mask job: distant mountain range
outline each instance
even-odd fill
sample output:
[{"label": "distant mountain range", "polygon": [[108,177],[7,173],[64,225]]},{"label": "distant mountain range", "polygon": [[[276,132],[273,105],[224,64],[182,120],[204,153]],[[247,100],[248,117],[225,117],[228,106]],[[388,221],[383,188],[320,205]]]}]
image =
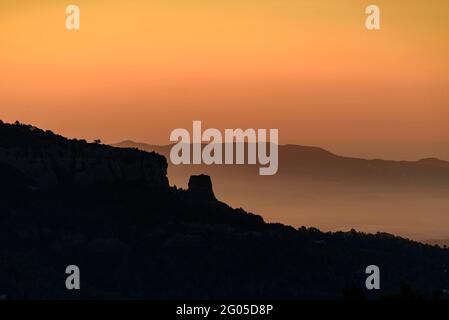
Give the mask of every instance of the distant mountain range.
[{"label": "distant mountain range", "polygon": [[[171,186],[166,176],[167,162],[162,155],[131,149],[121,149],[75,139],[70,140],[56,134],[23,124],[5,124],[0,122],[0,262],[0,296],[4,299],[233,299],[362,299],[366,298],[391,299],[447,298],[449,258],[449,250],[412,241],[384,233],[366,234],[355,231],[324,233],[315,228],[296,228],[282,224],[266,223],[261,216],[225,205],[215,191],[220,186],[207,175],[194,175],[188,178],[188,188],[184,190]],[[381,269],[381,290],[368,291],[365,287],[365,267],[375,264]],[[65,287],[66,267],[73,264],[79,266],[81,273],[81,290],[68,291]],[[237,180],[233,183],[237,186],[243,181]]]},{"label": "distant mountain range", "polygon": [[[216,185],[216,192],[219,197],[234,206],[239,206],[257,212],[262,212],[267,221],[276,221],[296,226],[307,225],[315,225],[327,230],[348,230],[354,227],[369,232],[385,231],[421,240],[449,238],[449,162],[433,158],[428,158],[417,161],[396,161],[376,159],[370,160],[339,156],[320,148],[295,145],[279,145],[279,172],[273,176],[258,176],[258,165],[173,165],[168,160],[168,175],[172,184],[184,187],[189,175],[203,173],[211,176]],[[169,158],[171,146],[157,146],[129,141],[113,144],[117,147],[135,148],[147,151],[154,151]]]},{"label": "distant mountain range", "polygon": [[[433,158],[427,158],[416,161],[397,161],[376,159],[372,160],[339,156],[317,147],[294,145],[279,145],[279,172],[274,178],[281,179],[286,177],[291,178],[308,178],[330,180],[344,182],[355,182],[366,180],[372,183],[389,183],[428,186],[449,188],[449,162]],[[163,155],[169,160],[171,145],[158,146],[126,140],[112,145],[116,147],[135,148],[147,151],[153,151]],[[246,165],[241,166],[217,165],[201,165],[201,169],[206,171],[221,172],[228,174],[234,172],[247,175],[254,175],[256,166]],[[239,170],[244,166],[244,170]]]}]

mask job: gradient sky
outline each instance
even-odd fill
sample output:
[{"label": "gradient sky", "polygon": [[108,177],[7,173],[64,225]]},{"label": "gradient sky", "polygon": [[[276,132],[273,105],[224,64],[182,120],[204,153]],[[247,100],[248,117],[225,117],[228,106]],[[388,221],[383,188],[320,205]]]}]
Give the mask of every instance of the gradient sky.
[{"label": "gradient sky", "polygon": [[[449,159],[449,0],[342,1],[313,0],[305,1],[251,0],[201,1],[74,0],[81,10],[81,31],[65,30],[65,1],[53,0],[32,1],[0,0],[0,119],[10,122],[17,120],[73,137],[81,137],[91,140],[99,138],[108,143],[127,139],[156,144],[167,143],[171,130],[181,127],[191,128],[192,120],[202,120],[205,127],[228,128],[279,128],[280,142],[320,146],[344,155],[401,159],[415,159],[432,156]],[[367,31],[364,26],[364,8],[373,2],[381,7],[381,31]]]}]

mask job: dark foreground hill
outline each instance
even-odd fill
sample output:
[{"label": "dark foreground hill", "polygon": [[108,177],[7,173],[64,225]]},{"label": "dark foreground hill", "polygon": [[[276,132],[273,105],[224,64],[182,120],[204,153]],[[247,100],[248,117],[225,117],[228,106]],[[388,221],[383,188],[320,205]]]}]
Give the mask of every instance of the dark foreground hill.
[{"label": "dark foreground hill", "polygon": [[[9,299],[54,298],[148,298],[156,299],[175,298],[263,298],[312,299],[354,297],[444,297],[444,290],[449,287],[449,251],[385,234],[372,235],[355,232],[323,233],[313,228],[294,228],[278,224],[266,224],[260,216],[230,207],[215,198],[208,176],[195,176],[190,178],[188,191],[170,187],[166,178],[167,161],[161,156],[132,149],[119,149],[77,140],[70,140],[30,126],[0,124],[0,297]],[[364,290],[366,266],[379,265],[381,272],[381,290],[375,292]],[[74,264],[81,269],[81,290],[69,291],[65,288],[65,267]]]}]

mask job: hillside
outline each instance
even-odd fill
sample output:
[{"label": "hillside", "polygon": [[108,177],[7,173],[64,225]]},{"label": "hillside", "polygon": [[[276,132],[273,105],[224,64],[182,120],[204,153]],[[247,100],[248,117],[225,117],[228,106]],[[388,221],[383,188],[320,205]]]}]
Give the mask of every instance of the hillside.
[{"label": "hillside", "polygon": [[[294,228],[286,225],[265,223],[260,216],[233,208],[216,199],[210,178],[204,175],[194,176],[189,179],[187,190],[170,187],[166,178],[164,157],[131,149],[120,149],[68,139],[30,126],[0,123],[0,167],[2,198],[0,205],[0,296],[10,299],[75,298],[150,298],[155,299],[253,298],[324,299],[368,296],[372,298],[397,297],[404,294],[408,297],[444,297],[441,292],[449,286],[447,271],[449,264],[449,250],[422,244],[383,233],[365,234],[354,231],[346,232],[324,233],[314,228]],[[67,291],[64,287],[65,267],[71,264],[79,265],[82,276],[81,291]],[[365,267],[376,263],[381,269],[381,291],[370,292],[364,289]],[[96,177],[87,180],[76,178],[79,172]],[[51,183],[40,184],[40,179],[55,176]],[[100,176],[96,172],[103,166],[111,167]]]}]

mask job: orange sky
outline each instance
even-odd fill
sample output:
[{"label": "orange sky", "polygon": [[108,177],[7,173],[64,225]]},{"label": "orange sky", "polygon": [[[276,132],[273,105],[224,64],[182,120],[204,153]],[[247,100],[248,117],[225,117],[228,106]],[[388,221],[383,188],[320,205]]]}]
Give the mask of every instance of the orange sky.
[{"label": "orange sky", "polygon": [[[167,143],[171,130],[180,127],[191,127],[192,120],[203,120],[204,127],[231,128],[279,128],[280,142],[320,146],[340,154],[368,157],[411,159],[433,156],[449,159],[449,2],[445,0],[409,1],[328,1],[322,0],[298,1],[253,0],[228,1],[134,0],[90,1],[84,0],[72,1],[81,8],[81,31],[65,30],[65,0],[21,1],[0,0],[0,120],[30,123],[72,137],[99,138],[108,143],[126,139],[159,144]],[[381,7],[381,31],[367,31],[364,26],[364,8],[373,2]]]}]

